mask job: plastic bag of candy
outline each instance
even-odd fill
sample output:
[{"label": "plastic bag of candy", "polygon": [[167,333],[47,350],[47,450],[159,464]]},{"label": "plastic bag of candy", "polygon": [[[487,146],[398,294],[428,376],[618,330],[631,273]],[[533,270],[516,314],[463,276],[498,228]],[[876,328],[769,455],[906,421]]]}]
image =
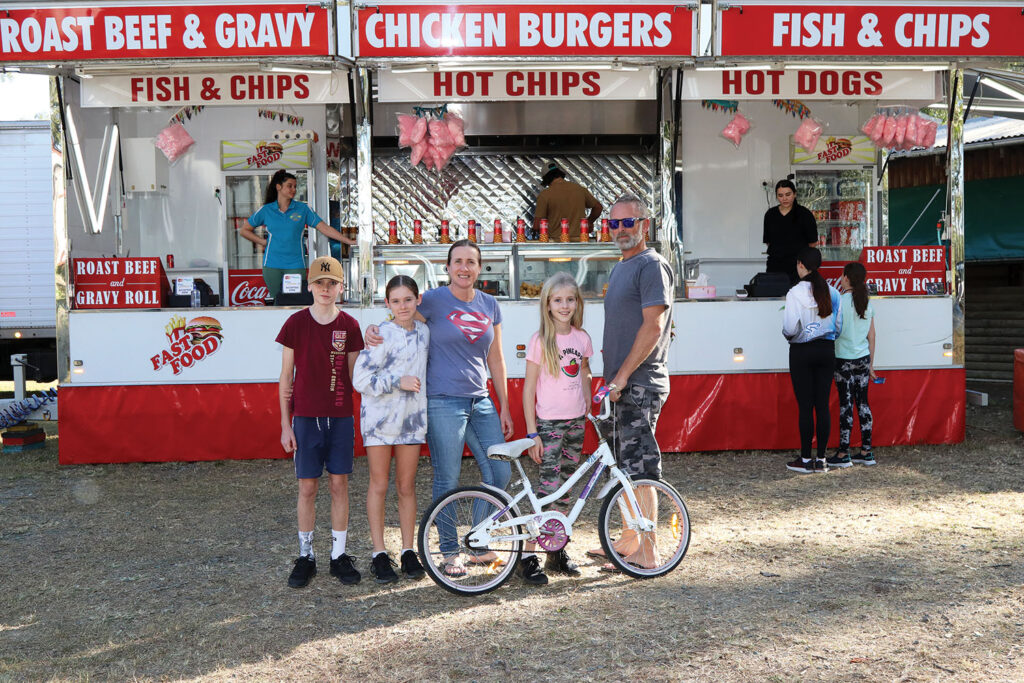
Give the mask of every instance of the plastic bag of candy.
[{"label": "plastic bag of candy", "polygon": [[807,117],[802,120],[800,125],[794,135],[794,142],[802,147],[808,153],[813,153],[823,131],[823,125],[812,117]]},{"label": "plastic bag of candy", "polygon": [[741,113],[737,112],[726,126],[720,133],[721,136],[733,143],[735,147],[739,147],[743,138],[750,130],[752,126],[751,120]]},{"label": "plastic bag of candy", "polygon": [[154,145],[163,152],[169,163],[173,164],[195,144],[194,140],[181,123],[175,123],[161,130],[154,139]]}]

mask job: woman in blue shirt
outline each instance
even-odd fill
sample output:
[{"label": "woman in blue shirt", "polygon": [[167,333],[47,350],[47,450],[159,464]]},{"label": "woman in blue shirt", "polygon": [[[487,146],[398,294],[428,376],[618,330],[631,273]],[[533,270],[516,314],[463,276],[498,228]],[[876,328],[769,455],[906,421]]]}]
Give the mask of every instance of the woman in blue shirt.
[{"label": "woman in blue shirt", "polygon": [[[247,223],[240,228],[240,235],[249,241],[265,247],[263,265],[263,277],[271,297],[276,297],[280,292],[284,275],[289,272],[306,276],[303,242],[306,226],[311,226],[328,237],[351,245],[356,243],[325,222],[304,203],[294,200],[297,189],[296,176],[284,170],[277,170],[267,188],[264,205],[249,218]],[[253,228],[265,225],[267,232],[267,238],[256,235]]]}]

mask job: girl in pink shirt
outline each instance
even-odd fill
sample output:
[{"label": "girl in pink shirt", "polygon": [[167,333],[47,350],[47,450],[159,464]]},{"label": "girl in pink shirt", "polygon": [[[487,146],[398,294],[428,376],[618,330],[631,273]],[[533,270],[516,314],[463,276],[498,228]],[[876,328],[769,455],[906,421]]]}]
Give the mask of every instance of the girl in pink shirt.
[{"label": "girl in pink shirt", "polygon": [[[578,286],[573,277],[564,272],[555,274],[545,282],[540,295],[540,330],[531,337],[528,347],[526,374],[523,394],[524,412],[529,438],[534,438],[535,444],[530,450],[531,459],[540,466],[539,497],[548,496],[557,490],[576,470],[582,454],[585,420],[589,402],[591,383],[589,359],[593,354],[590,336],[582,329],[584,303]],[[573,576],[581,574],[564,549],[548,556],[546,570]],[[529,570],[533,564],[540,576],[544,576],[529,546],[523,561],[523,575],[529,583],[546,583],[546,577],[541,581],[531,580]],[[569,501],[568,496],[554,503],[555,509],[567,514]]]}]

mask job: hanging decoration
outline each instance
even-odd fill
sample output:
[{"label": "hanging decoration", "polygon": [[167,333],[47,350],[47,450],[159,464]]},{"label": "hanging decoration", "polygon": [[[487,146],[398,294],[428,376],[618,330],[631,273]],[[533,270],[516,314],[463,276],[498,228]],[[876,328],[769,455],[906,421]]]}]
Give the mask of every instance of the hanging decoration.
[{"label": "hanging decoration", "polygon": [[738,100],[702,100],[701,105],[703,108],[717,111],[721,110],[728,113],[736,113],[738,110]]},{"label": "hanging decoration", "polygon": [[811,110],[802,101],[794,99],[775,99],[771,102],[778,108],[793,116],[803,119],[811,116]]},{"label": "hanging decoration", "polygon": [[168,125],[179,124],[183,124],[186,119],[190,120],[193,116],[197,116],[206,107],[203,105],[188,105],[180,108],[168,121]]},{"label": "hanging decoration", "polygon": [[423,162],[427,169],[435,169],[440,170],[446,166],[457,149],[466,146],[463,120],[457,113],[447,111],[447,105],[436,107],[414,107],[414,115],[404,114],[397,114],[397,129],[400,147],[411,147],[410,159],[413,166]]},{"label": "hanging decoration", "polygon": [[261,118],[265,118],[285,122],[290,125],[302,127],[304,121],[304,117],[288,114],[284,112],[260,108],[257,115]]},{"label": "hanging decoration", "polygon": [[938,121],[906,106],[879,107],[873,116],[862,125],[861,131],[870,138],[877,148],[908,150],[917,147],[930,148],[935,146]]},{"label": "hanging decoration", "polygon": [[721,132],[719,135],[733,143],[735,147],[739,148],[743,138],[751,130],[752,124],[751,119],[743,114],[737,111],[731,120]]}]

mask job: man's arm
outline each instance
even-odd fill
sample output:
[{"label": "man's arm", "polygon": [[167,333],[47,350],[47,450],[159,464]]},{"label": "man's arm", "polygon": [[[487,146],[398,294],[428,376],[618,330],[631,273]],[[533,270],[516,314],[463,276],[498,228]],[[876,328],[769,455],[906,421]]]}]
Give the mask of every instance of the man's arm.
[{"label": "man's arm", "polygon": [[587,196],[585,206],[590,209],[588,220],[592,228],[603,210],[602,204],[587,190]]},{"label": "man's arm", "polygon": [[623,388],[627,385],[630,377],[655,348],[664,330],[668,305],[656,305],[642,308],[643,321],[629,352],[612,381],[618,389],[612,393],[612,400],[617,401]]}]

